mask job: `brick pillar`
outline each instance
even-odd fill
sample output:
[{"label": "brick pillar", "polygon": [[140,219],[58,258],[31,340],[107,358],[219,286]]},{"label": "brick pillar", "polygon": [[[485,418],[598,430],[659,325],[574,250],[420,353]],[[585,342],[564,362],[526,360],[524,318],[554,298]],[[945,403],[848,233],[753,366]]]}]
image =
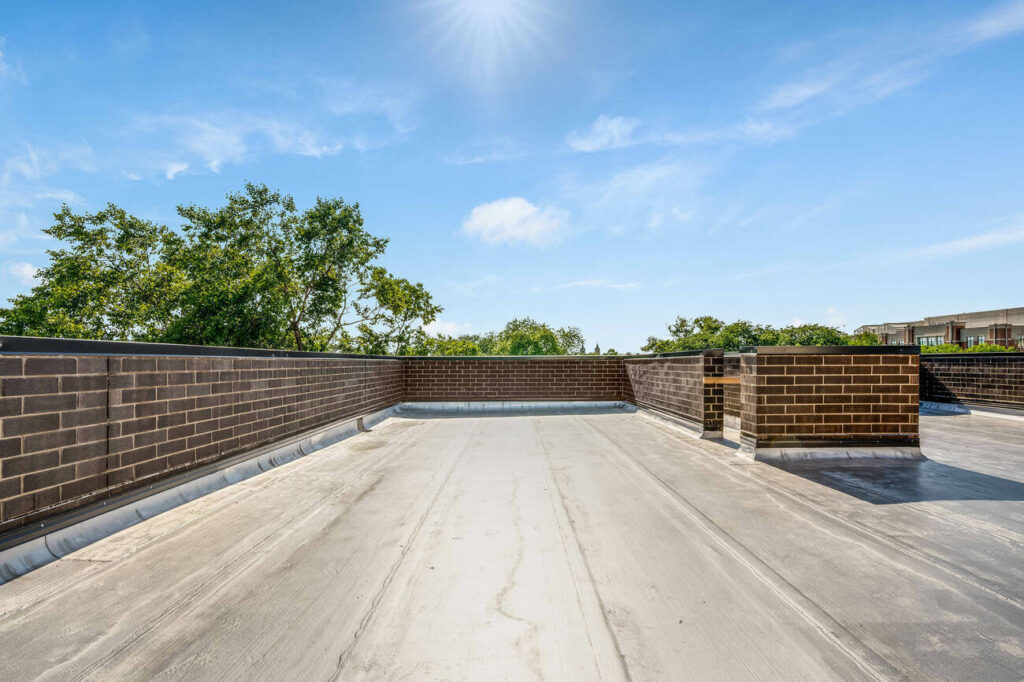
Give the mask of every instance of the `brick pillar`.
[{"label": "brick pillar", "polygon": [[914,327],[909,325],[904,329],[904,337],[903,335],[904,344],[908,345],[912,345],[915,343],[914,334]]},{"label": "brick pillar", "polygon": [[723,434],[724,408],[724,392],[723,388],[724,370],[724,353],[720,350],[704,351],[703,358],[703,428],[701,434],[701,438],[721,438]]}]

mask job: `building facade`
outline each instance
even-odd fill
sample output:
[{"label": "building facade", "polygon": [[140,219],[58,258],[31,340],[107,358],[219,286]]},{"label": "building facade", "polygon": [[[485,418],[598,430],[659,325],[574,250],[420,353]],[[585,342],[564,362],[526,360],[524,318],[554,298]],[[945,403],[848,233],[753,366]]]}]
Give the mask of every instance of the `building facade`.
[{"label": "building facade", "polygon": [[983,343],[1024,349],[1024,307],[929,317],[915,321],[864,325],[856,329],[857,333],[868,331],[876,334],[884,345],[918,345],[927,346],[951,343],[966,348]]}]

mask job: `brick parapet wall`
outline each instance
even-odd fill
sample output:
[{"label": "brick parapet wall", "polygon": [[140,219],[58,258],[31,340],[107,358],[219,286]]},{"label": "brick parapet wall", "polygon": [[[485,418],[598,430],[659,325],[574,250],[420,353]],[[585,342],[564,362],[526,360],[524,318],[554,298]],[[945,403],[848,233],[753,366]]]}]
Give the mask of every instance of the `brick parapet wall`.
[{"label": "brick parapet wall", "polygon": [[622,358],[597,356],[563,357],[547,356],[485,357],[404,357],[404,395],[407,402],[462,401],[533,400],[619,401],[623,399],[624,372]]},{"label": "brick parapet wall", "polygon": [[0,531],[8,530],[158,479],[341,419],[369,413],[401,402],[403,386],[402,362],[394,359],[309,359],[271,358],[46,356],[0,356]]},{"label": "brick parapet wall", "polygon": [[921,356],[920,394],[921,400],[957,403],[970,403],[1018,408],[1024,408],[1024,353],[962,353],[958,354],[925,354]]},{"label": "brick parapet wall", "polygon": [[714,434],[721,433],[723,413],[722,384],[706,383],[705,378],[718,378],[722,376],[724,367],[721,351],[708,351],[704,353],[671,357],[631,357],[625,359],[626,374],[632,395],[632,402],[639,407],[657,410],[683,419],[699,431]]},{"label": "brick parapet wall", "polygon": [[741,426],[745,444],[763,447],[915,446],[918,442],[918,355],[909,353],[849,353],[837,352],[810,354],[805,351],[790,355],[776,349],[771,352],[744,357],[741,372],[742,413]]}]

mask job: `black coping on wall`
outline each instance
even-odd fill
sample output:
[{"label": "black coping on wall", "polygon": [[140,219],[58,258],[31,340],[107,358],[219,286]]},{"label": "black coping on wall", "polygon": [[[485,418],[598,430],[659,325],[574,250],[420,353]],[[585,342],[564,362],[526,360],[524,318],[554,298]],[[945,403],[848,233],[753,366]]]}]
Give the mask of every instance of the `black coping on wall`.
[{"label": "black coping on wall", "polygon": [[399,359],[395,356],[387,356],[246,348],[161,343],[88,340],[36,337],[0,336],[0,353],[58,355],[123,355],[138,356],[145,355],[239,357],[330,359],[348,358],[355,359]]},{"label": "black coping on wall", "polygon": [[858,354],[881,354],[918,355],[920,350],[917,345],[904,345],[900,346],[756,346],[756,354],[761,355],[835,355]]}]

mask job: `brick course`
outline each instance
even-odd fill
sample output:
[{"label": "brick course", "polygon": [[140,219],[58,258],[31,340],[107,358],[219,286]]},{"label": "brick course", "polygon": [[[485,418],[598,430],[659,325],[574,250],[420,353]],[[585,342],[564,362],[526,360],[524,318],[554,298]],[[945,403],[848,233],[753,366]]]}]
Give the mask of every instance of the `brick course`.
[{"label": "brick course", "polygon": [[959,354],[925,354],[921,356],[921,399],[930,401],[960,403],[973,403],[1020,408],[1024,407],[1024,353],[1008,353],[988,354],[963,353]]}]

